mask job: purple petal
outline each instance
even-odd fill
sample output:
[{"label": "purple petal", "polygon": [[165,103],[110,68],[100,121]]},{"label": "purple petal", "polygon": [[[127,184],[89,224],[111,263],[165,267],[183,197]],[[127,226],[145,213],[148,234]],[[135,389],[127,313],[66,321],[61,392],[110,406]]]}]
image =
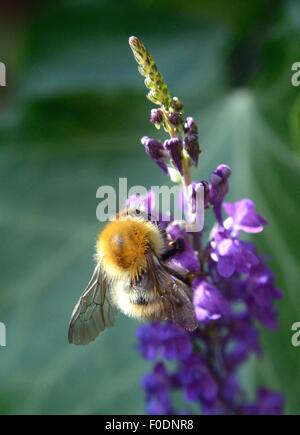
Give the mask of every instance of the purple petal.
[{"label": "purple petal", "polygon": [[172,137],[174,138],[169,139],[164,142],[164,147],[170,154],[170,156],[175,167],[177,168],[181,175],[183,174],[182,169],[182,143],[180,139],[176,137]]},{"label": "purple petal", "polygon": [[235,230],[242,230],[249,233],[257,233],[263,231],[263,226],[267,224],[267,222],[262,216],[257,213],[255,209],[255,205],[253,201],[249,199],[243,199],[233,203],[224,203],[223,205],[226,212],[232,219],[228,221]]},{"label": "purple petal", "polygon": [[258,392],[258,399],[259,413],[265,415],[278,415],[282,414],[283,410],[283,403],[284,405],[283,395],[279,393],[270,391],[263,387],[261,387]]},{"label": "purple petal", "polygon": [[219,256],[218,258],[217,269],[218,273],[225,278],[229,278],[234,272],[235,270],[235,266],[234,262],[233,257],[229,256]]},{"label": "purple petal", "polygon": [[237,253],[237,248],[234,240],[230,238],[224,238],[218,245],[218,252],[221,256],[225,256],[234,255]]},{"label": "purple petal", "polygon": [[230,306],[221,293],[216,287],[204,280],[196,279],[193,284],[194,292],[193,303],[194,303],[196,315],[198,320],[203,322],[211,320],[218,320],[221,316],[230,314]]}]

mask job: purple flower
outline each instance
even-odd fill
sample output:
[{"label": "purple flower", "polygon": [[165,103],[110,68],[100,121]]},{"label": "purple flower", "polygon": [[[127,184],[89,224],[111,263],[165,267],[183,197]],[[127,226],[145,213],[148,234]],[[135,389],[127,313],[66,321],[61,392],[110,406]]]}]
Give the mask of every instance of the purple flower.
[{"label": "purple flower", "polygon": [[234,374],[229,374],[223,381],[221,387],[222,395],[225,399],[226,400],[233,400],[231,399],[238,396],[241,394],[241,390],[237,376]]},{"label": "purple flower", "polygon": [[191,159],[194,165],[197,166],[200,152],[200,149],[198,139],[198,129],[196,124],[193,118],[191,117],[187,117],[185,122],[184,124],[184,128],[185,136],[183,142],[184,148]]},{"label": "purple flower", "polygon": [[173,97],[171,102],[171,106],[176,112],[180,112],[182,111],[184,106],[183,107],[183,103],[177,98],[179,97]]},{"label": "purple flower", "polygon": [[168,395],[164,397],[160,397],[156,398],[157,397],[152,397],[147,400],[146,409],[148,415],[172,415],[173,413],[171,405],[171,399]]},{"label": "purple flower", "polygon": [[194,165],[197,166],[200,152],[200,148],[197,134],[192,134],[185,136],[185,137],[183,141],[184,148],[191,159]]},{"label": "purple flower", "polygon": [[168,174],[168,169],[167,165],[168,157],[161,142],[155,139],[144,136],[141,140],[141,142],[144,146],[146,152],[153,161],[167,174]]},{"label": "purple flower", "polygon": [[192,344],[188,332],[181,327],[175,324],[171,323],[167,323],[163,325],[160,331],[160,340],[162,344],[163,349],[163,353],[166,359],[174,360],[175,359],[184,359],[190,355],[192,351]]},{"label": "purple flower", "polygon": [[139,326],[136,332],[136,336],[138,340],[138,346],[141,353],[145,359],[152,360],[156,359],[160,350],[161,344],[159,338],[159,334],[161,325],[158,323],[150,323],[152,324],[147,324]]},{"label": "purple flower", "polygon": [[[282,414],[283,396],[260,387],[256,401],[250,403],[239,379],[239,367],[252,355],[260,356],[262,352],[259,337],[258,322],[273,330],[277,324],[277,313],[273,302],[281,297],[281,293],[276,287],[273,274],[263,261],[254,244],[240,239],[241,232],[260,233],[268,222],[256,211],[254,202],[248,198],[233,202],[223,202],[229,190],[230,167],[221,163],[211,174],[209,182],[191,182],[190,166],[197,165],[200,151],[197,125],[192,117],[188,117],[183,121],[183,105],[177,97],[171,97],[168,88],[150,55],[137,37],[130,37],[130,45],[149,90],[148,98],[160,107],[151,111],[150,122],[170,135],[164,142],[146,136],[141,139],[146,152],[174,183],[182,183],[182,193],[179,207],[185,212],[183,221],[175,221],[171,215],[167,226],[162,226],[160,216],[156,221],[159,225],[166,245],[171,248],[157,259],[166,272],[183,283],[165,294],[163,278],[159,283],[159,288],[153,284],[154,293],[179,322],[187,324],[197,318],[197,328],[189,332],[177,325],[176,320],[161,323],[154,322],[140,326],[137,331],[138,349],[146,360],[156,360],[153,369],[142,381],[146,395],[147,413],[156,415],[160,414],[176,415],[172,399],[174,394],[181,395],[187,406],[182,405],[180,413],[187,413],[192,406],[194,412],[198,408],[202,414]],[[202,226],[203,211],[210,207],[214,210],[214,221],[210,235],[206,236],[206,228]],[[153,214],[154,198],[148,195],[143,200]],[[141,198],[131,198],[129,203],[138,204]],[[200,208],[198,202],[204,191],[204,202]],[[184,305],[189,305],[192,299],[194,310]],[[223,219],[223,212],[228,216]],[[200,223],[201,227],[192,226]]]},{"label": "purple flower", "polygon": [[258,408],[259,414],[264,415],[278,415],[282,414],[283,408],[283,395],[277,392],[273,392],[263,387],[260,387],[258,391]]},{"label": "purple flower", "polygon": [[142,381],[144,389],[151,395],[165,395],[168,391],[170,384],[167,372],[165,367],[163,363],[157,363],[154,368],[153,372],[145,376]]},{"label": "purple flower", "polygon": [[180,139],[176,137],[174,137],[169,139],[164,142],[164,147],[169,153],[172,162],[175,167],[180,173],[182,176],[182,143]]},{"label": "purple flower", "polygon": [[173,241],[174,241],[180,238],[183,242],[183,249],[178,253],[173,256],[170,262],[175,268],[179,268],[185,270],[183,271],[189,272],[198,273],[199,269],[200,269],[199,260],[189,241],[188,236],[185,230],[178,223],[174,222],[167,227],[167,233]]},{"label": "purple flower", "polygon": [[169,112],[168,118],[171,124],[175,126],[175,127],[179,126],[182,122],[182,120],[181,116],[177,113],[171,112],[170,114]]},{"label": "purple flower", "polygon": [[222,212],[222,203],[224,199],[228,192],[229,187],[228,183],[228,179],[231,174],[231,170],[229,166],[221,164],[212,172],[210,179],[210,184],[209,201],[213,207],[214,211],[217,221],[221,226],[223,225]]},{"label": "purple flower", "polygon": [[256,302],[254,297],[250,296],[247,299],[247,303],[249,310],[254,317],[258,320],[267,328],[271,330],[276,330],[278,326],[277,319],[277,312],[275,308],[271,304],[269,305],[261,306]]},{"label": "purple flower", "polygon": [[139,348],[144,358],[151,360],[156,359],[161,353],[167,360],[183,359],[189,356],[192,351],[192,344],[188,332],[179,326],[169,322],[165,323],[153,322],[154,323],[140,326],[137,331],[137,336],[139,343]]},{"label": "purple flower", "polygon": [[163,115],[161,110],[159,109],[152,109],[151,111],[150,118],[150,122],[154,124],[158,124],[159,125],[161,123],[163,119]]},{"label": "purple flower", "polygon": [[232,341],[228,346],[229,350],[228,348],[224,356],[224,360],[228,368],[232,370],[242,363],[247,359],[249,352],[247,345],[247,344],[240,340],[235,340],[237,341]]},{"label": "purple flower", "polygon": [[172,414],[170,395],[170,389],[171,387],[170,378],[165,367],[163,363],[157,363],[154,368],[153,372],[144,376],[142,380],[142,385],[145,391],[146,391],[147,409],[148,414],[153,415],[159,415],[163,414],[165,415]]},{"label": "purple flower", "polygon": [[201,322],[207,322],[211,320],[216,320],[224,315],[226,316],[230,314],[230,306],[221,293],[215,286],[208,282],[202,279],[198,278],[193,282],[194,294],[193,300],[197,319]]},{"label": "purple flower", "polygon": [[231,229],[238,232],[238,231],[242,230],[249,233],[257,233],[263,231],[263,226],[267,224],[266,220],[255,211],[255,205],[252,200],[248,199],[243,199],[233,203],[224,203],[223,206],[225,210],[229,217],[224,221],[224,227],[227,229]]},{"label": "purple flower", "polygon": [[246,415],[282,415],[283,411],[284,402],[283,395],[277,392],[273,392],[263,387],[260,387],[257,393],[257,399],[256,403],[247,403],[241,406],[240,413]]},{"label": "purple flower", "polygon": [[197,355],[193,355],[186,360],[185,360],[183,364],[181,369],[181,373],[180,377],[185,397],[187,401],[197,401],[202,399],[207,403],[212,403],[216,398],[218,390],[217,385],[213,378],[209,372],[204,362]]},{"label": "purple flower", "polygon": [[273,299],[281,299],[282,295],[281,291],[275,287],[274,280],[274,275],[272,271],[265,265],[260,261],[257,265],[252,267],[250,276],[248,282],[249,290],[255,299],[256,303],[263,306],[266,306],[272,303]]},{"label": "purple flower", "polygon": [[211,243],[212,250],[211,257],[217,264],[217,270],[220,275],[225,278],[232,276],[234,272],[240,272],[238,273],[248,274],[252,266],[258,265],[259,261],[252,249],[251,245],[247,242],[229,236],[224,232],[220,231],[214,235],[214,239]]},{"label": "purple flower", "polygon": [[252,268],[250,275],[247,281],[247,287],[248,293],[246,300],[249,309],[253,316],[257,318],[264,326],[272,330],[277,329],[277,313],[273,305],[273,300],[279,299],[282,297],[282,293],[274,286],[274,277],[272,271],[261,262]]},{"label": "purple flower", "polygon": [[214,186],[218,186],[225,182],[229,177],[231,174],[231,169],[228,165],[222,164],[220,164],[212,173],[210,179],[211,184]]},{"label": "purple flower", "polygon": [[184,124],[184,131],[185,133],[198,134],[198,129],[193,117],[187,117]]},{"label": "purple flower", "polygon": [[232,315],[230,319],[225,322],[227,332],[224,336],[223,343],[223,354],[224,360],[230,372],[247,358],[250,353],[260,354],[261,350],[259,340],[258,332],[254,326],[252,318],[248,312],[245,311],[240,313]]}]

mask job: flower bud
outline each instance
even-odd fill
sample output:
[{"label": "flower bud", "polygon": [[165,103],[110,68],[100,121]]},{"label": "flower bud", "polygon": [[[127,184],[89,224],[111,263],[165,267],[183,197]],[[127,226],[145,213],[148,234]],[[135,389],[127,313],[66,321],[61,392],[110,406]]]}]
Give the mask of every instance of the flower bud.
[{"label": "flower bud", "polygon": [[163,105],[169,107],[171,101],[171,97],[167,85],[164,81],[162,76],[158,69],[152,56],[147,50],[142,42],[136,36],[131,36],[129,39],[129,44],[131,48],[136,61],[138,64],[138,69],[140,73],[145,79],[145,83],[146,87],[150,90],[147,95],[147,98],[154,103],[159,105]]},{"label": "flower bud", "polygon": [[150,122],[153,124],[160,124],[162,122],[163,118],[163,117],[162,113],[160,109],[152,109],[151,111],[150,118]]},{"label": "flower bud", "polygon": [[198,129],[193,117],[187,117],[184,124],[184,131],[185,133],[196,134],[198,133]]},{"label": "flower bud", "polygon": [[172,125],[176,127],[177,126],[181,124],[182,123],[182,119],[181,116],[177,113],[172,112],[168,114],[168,117],[169,121]]},{"label": "flower bud", "polygon": [[168,174],[168,168],[166,162],[168,159],[167,153],[165,151],[162,143],[155,139],[147,137],[149,136],[145,136],[141,139],[141,143],[144,145],[145,151],[150,158],[166,173]]},{"label": "flower bud", "polygon": [[197,166],[200,152],[200,146],[199,148],[198,138],[197,134],[190,134],[185,137],[183,142],[185,150],[191,159],[194,165]]},{"label": "flower bud", "polygon": [[175,137],[169,139],[164,142],[164,148],[169,152],[172,162],[176,168],[177,168],[181,175],[182,175],[182,142],[179,138]]},{"label": "flower bud", "polygon": [[210,179],[211,184],[215,186],[216,186],[223,182],[227,180],[231,174],[231,169],[228,165],[222,164],[220,164],[212,173]]},{"label": "flower bud", "polygon": [[171,107],[177,112],[181,112],[183,108],[183,104],[177,97],[173,97],[171,103]]},{"label": "flower bud", "polygon": [[224,198],[228,192],[229,187],[228,186],[228,179],[231,173],[231,170],[229,166],[221,164],[213,171],[211,175],[210,180],[209,202],[213,205],[215,214],[218,221],[221,225],[223,224],[222,213],[222,205]]}]

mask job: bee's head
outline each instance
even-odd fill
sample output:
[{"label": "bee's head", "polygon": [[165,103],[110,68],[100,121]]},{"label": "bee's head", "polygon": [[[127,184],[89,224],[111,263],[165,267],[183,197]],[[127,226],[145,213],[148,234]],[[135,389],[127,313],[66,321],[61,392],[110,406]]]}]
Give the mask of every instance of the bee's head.
[{"label": "bee's head", "polygon": [[128,207],[130,208],[126,208],[119,212],[119,213],[117,216],[117,218],[121,219],[128,218],[132,218],[148,220],[148,213],[145,211],[143,207]]}]

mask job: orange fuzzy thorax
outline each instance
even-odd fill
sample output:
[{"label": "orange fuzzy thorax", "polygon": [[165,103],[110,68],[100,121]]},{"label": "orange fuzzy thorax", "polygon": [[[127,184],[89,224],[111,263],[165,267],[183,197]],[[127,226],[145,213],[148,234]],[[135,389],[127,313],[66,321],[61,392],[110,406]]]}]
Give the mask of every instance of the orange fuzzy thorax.
[{"label": "orange fuzzy thorax", "polygon": [[117,219],[107,224],[103,231],[99,234],[96,246],[97,254],[102,260],[106,274],[110,277],[115,278],[119,278],[123,277],[125,272],[129,275],[131,279],[137,279],[140,274],[147,269],[147,264],[145,255],[150,246],[156,255],[160,255],[163,249],[163,240],[159,230],[155,225],[148,221],[136,218],[128,217],[124,219]]}]

